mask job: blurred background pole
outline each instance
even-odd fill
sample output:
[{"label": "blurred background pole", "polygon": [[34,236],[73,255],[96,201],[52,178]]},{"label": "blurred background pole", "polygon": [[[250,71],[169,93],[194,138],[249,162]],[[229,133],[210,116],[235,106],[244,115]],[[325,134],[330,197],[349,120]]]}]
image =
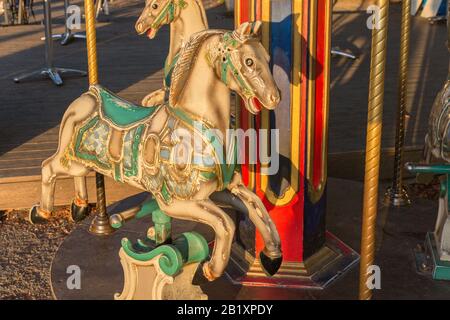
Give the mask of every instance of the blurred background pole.
[{"label": "blurred background pole", "polygon": [[[94,0],[84,0],[85,8],[86,30],[87,53],[88,61],[88,65],[89,85],[94,85],[98,83],[98,72],[96,39],[95,20]],[[108,216],[106,210],[105,185],[103,175],[96,173],[97,208],[97,212],[96,216],[93,220],[89,229],[90,232],[97,235],[106,235],[111,234],[114,230],[110,225]]]},{"label": "blurred background pole", "polygon": [[371,299],[372,295],[371,289],[367,285],[369,278],[368,267],[372,265],[374,260],[375,246],[375,236],[378,196],[381,141],[384,92],[384,85],[386,58],[386,51],[387,35],[389,12],[389,0],[378,0],[377,4],[379,11],[374,14],[376,23],[373,24],[372,33],[372,40],[370,74],[368,112],[366,146],[365,172],[364,187],[363,212],[361,248],[360,273],[359,299],[363,300]]},{"label": "blurred background pole", "polygon": [[404,206],[410,204],[410,201],[406,190],[403,185],[403,152],[405,136],[405,122],[407,99],[408,68],[410,41],[411,19],[411,0],[402,0],[402,7],[401,33],[400,46],[399,70],[398,89],[398,101],[395,146],[394,170],[392,186],[387,189],[385,196],[385,204],[394,207]]}]

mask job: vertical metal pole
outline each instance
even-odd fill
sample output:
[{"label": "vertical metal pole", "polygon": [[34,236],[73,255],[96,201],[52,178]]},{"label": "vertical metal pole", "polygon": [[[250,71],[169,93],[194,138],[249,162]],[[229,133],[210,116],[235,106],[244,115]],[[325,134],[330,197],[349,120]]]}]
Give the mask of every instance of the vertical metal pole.
[{"label": "vertical metal pole", "polygon": [[18,25],[23,24],[23,18],[24,12],[23,1],[25,0],[19,0],[18,5]]},{"label": "vertical metal pole", "polygon": [[45,27],[44,25],[45,35],[45,58],[46,66],[49,70],[53,68],[53,53],[52,30],[52,23],[50,3],[51,0],[44,0],[43,4],[44,6],[44,21]]},{"label": "vertical metal pole", "polygon": [[5,21],[5,25],[9,25],[10,24],[9,20],[10,8],[9,4],[9,0],[5,0],[3,1],[4,17]]},{"label": "vertical metal pole", "polygon": [[[447,37],[447,44],[449,52],[450,52],[450,23],[449,18],[450,20],[450,0],[448,0],[447,3]],[[448,79],[450,79],[450,63],[449,66],[449,74]]]},{"label": "vertical metal pole", "polygon": [[[98,83],[98,72],[96,40],[95,17],[94,0],[84,0],[85,7],[86,29],[87,49],[89,85],[93,85]],[[96,173],[97,208],[97,214],[91,224],[89,231],[97,235],[106,235],[110,234],[115,230],[110,226],[106,208],[105,187],[103,175]]]},{"label": "vertical metal pole", "polygon": [[381,142],[382,124],[382,118],[384,94],[384,83],[386,59],[386,51],[389,11],[389,0],[378,0],[377,3],[379,10],[378,17],[379,21],[378,25],[375,25],[372,32],[372,41],[370,75],[368,111],[366,147],[365,172],[362,229],[359,296],[360,299],[370,299],[372,295],[371,289],[366,285],[368,278],[368,267],[373,264],[375,248],[375,234],[378,198],[379,172]]},{"label": "vertical metal pole", "polygon": [[402,0],[402,7],[401,33],[400,46],[399,72],[398,87],[398,102],[395,145],[394,172],[392,186],[387,191],[385,195],[385,204],[396,207],[410,204],[410,200],[406,191],[403,185],[403,152],[405,136],[405,122],[407,98],[407,83],[408,77],[407,73],[409,56],[410,40],[411,12],[411,0]]}]

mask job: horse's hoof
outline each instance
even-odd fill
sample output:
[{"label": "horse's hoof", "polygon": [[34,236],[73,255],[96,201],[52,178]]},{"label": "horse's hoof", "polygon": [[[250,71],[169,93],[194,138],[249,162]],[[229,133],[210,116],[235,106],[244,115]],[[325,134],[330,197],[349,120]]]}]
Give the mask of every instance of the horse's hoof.
[{"label": "horse's hoof", "polygon": [[79,222],[85,219],[89,214],[89,206],[80,206],[72,202],[71,209],[71,219],[75,222]]},{"label": "horse's hoof", "polygon": [[218,277],[214,275],[211,269],[210,264],[209,262],[205,262],[202,267],[204,277],[209,281],[213,281],[217,279]]},{"label": "horse's hoof", "polygon": [[260,255],[260,259],[262,267],[264,271],[268,276],[272,276],[277,273],[282,263],[282,256],[275,258],[271,258],[264,253],[265,252],[261,251],[259,257]]},{"label": "horse's hoof", "polygon": [[30,209],[29,214],[29,218],[28,220],[33,224],[44,224],[48,222],[48,219],[44,217],[39,214],[38,206],[34,206]]}]

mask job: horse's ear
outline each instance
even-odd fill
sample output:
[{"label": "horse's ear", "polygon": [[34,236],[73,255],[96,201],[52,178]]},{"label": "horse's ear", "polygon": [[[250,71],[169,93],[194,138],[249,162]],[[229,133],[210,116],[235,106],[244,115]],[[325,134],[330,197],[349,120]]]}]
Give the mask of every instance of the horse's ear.
[{"label": "horse's ear", "polygon": [[236,30],[237,34],[242,38],[245,38],[250,35],[250,34],[252,30],[252,23],[247,22],[243,22]]},{"label": "horse's ear", "polygon": [[253,26],[252,31],[254,35],[259,35],[261,30],[262,22],[260,21],[255,21],[253,24]]}]

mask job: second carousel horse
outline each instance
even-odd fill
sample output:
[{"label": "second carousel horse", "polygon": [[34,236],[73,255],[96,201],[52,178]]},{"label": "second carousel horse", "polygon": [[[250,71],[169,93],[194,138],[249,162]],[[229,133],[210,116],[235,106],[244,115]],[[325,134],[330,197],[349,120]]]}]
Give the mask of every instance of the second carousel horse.
[{"label": "second carousel horse", "polygon": [[[152,1],[147,1],[146,5],[135,25],[135,28],[139,35],[146,34],[150,39],[154,38],[159,30],[163,25],[170,24],[170,41],[169,52],[165,62],[163,84],[163,88],[152,92],[143,98],[141,104],[144,106],[152,106],[163,103],[166,95],[170,87],[170,81],[174,65],[176,63],[180,49],[190,37],[194,33],[208,29],[208,24],[204,8],[200,0],[154,0]],[[112,130],[111,134],[110,153],[118,162],[120,159],[121,141],[123,141],[123,130]]]}]

